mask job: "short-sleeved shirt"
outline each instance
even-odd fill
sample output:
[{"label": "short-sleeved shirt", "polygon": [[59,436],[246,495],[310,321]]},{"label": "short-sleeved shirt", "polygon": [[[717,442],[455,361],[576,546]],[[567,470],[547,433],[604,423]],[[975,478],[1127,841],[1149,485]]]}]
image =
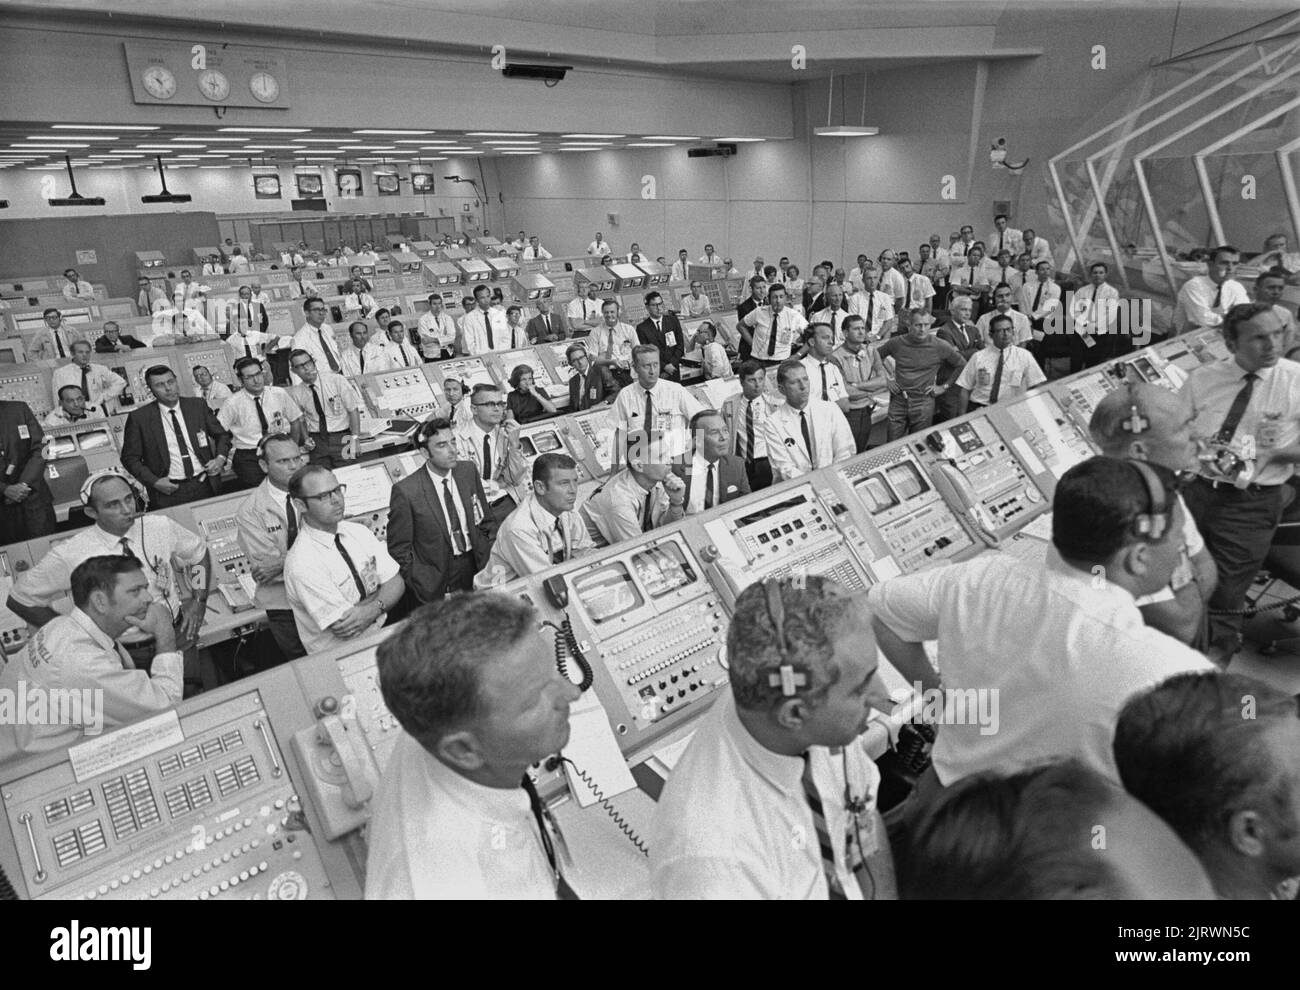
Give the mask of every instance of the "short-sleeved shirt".
[{"label": "short-sleeved shirt", "polygon": [[[325,416],[324,432],[336,433],[347,430],[350,424],[349,413],[359,409],[360,405],[355,389],[344,377],[318,368],[318,376],[315,388],[320,397]],[[289,387],[288,391],[306,419],[306,426],[308,434],[317,434],[323,432],[313,395],[313,387],[304,382]]]},{"label": "short-sleeved shirt", "polygon": [[300,419],[303,413],[289,393],[284,389],[277,386],[265,386],[261,396],[262,411],[267,421],[267,429],[263,431],[257,412],[256,402],[251,394],[245,390],[236,391],[225,403],[217,414],[219,422],[233,435],[234,448],[240,450],[254,450],[264,434],[290,431],[290,425]]},{"label": "short-sleeved shirt", "polygon": [[999,387],[999,400],[1022,394],[1030,388],[1047,381],[1040,367],[1027,350],[1013,344],[1007,347],[1004,352],[991,343],[971,357],[956,382],[958,386],[969,391],[971,401],[983,405],[989,405],[992,386],[996,376],[999,359],[1003,361],[1002,375]]}]

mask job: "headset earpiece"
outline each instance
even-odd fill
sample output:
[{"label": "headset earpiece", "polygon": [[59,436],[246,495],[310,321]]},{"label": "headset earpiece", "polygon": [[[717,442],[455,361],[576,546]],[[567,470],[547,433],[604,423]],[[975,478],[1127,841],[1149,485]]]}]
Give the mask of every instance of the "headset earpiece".
[{"label": "headset earpiece", "polygon": [[1170,504],[1167,491],[1160,479],[1150,466],[1140,461],[1133,460],[1129,462],[1136,470],[1143,482],[1148,498],[1148,512],[1140,513],[1134,520],[1134,528],[1137,535],[1158,542],[1166,531],[1170,521]]},{"label": "headset earpiece", "polygon": [[768,685],[772,687],[780,687],[783,697],[792,697],[798,694],[799,688],[808,687],[809,677],[807,673],[796,669],[791,660],[792,649],[786,635],[784,623],[784,608],[781,583],[780,579],[765,579],[763,583],[768,614],[773,627],[782,661],[777,670],[768,675]]},{"label": "headset earpiece", "polygon": [[1139,410],[1138,399],[1136,392],[1136,384],[1132,378],[1126,378],[1125,383],[1128,393],[1130,416],[1121,422],[1122,428],[1133,435],[1138,436],[1150,429],[1151,424],[1149,418],[1142,415]]}]

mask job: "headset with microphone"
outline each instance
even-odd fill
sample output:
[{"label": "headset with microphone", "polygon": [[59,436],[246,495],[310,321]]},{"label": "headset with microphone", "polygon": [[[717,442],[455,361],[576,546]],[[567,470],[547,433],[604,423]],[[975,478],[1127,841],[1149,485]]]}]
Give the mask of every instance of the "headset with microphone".
[{"label": "headset with microphone", "polygon": [[144,486],[136,479],[119,466],[115,465],[92,472],[80,488],[80,498],[83,506],[89,506],[93,489],[97,483],[107,478],[117,478],[123,481],[128,485],[135,496],[136,504],[136,514],[140,515],[147,511],[148,505],[148,493]]}]

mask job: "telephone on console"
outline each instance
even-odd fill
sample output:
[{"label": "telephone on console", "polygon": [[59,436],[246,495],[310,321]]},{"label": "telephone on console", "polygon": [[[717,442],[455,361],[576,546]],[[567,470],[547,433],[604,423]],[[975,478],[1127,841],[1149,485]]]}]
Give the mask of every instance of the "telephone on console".
[{"label": "telephone on console", "polygon": [[575,636],[567,612],[569,597],[567,584],[562,576],[554,576],[543,581],[543,588],[551,604],[565,614],[559,625],[549,622],[544,623],[554,630],[556,664],[561,673],[571,680],[567,661],[572,658],[581,672],[582,678],[578,685],[580,691],[586,692],[592,685],[594,677],[591,666],[585,657]]},{"label": "telephone on console", "polygon": [[926,444],[933,452],[947,459],[947,463],[936,463],[932,478],[939,493],[955,510],[971,524],[977,535],[988,547],[995,548],[1001,544],[996,534],[996,526],[966,476],[958,469],[941,433],[935,430],[926,436]]},{"label": "telephone on console", "polygon": [[349,707],[350,695],[341,706],[333,697],[322,698],[314,710],[318,720],[315,725],[295,733],[292,743],[303,770],[303,780],[321,817],[326,839],[336,839],[367,824],[371,816],[370,803],[379,783],[379,767]]}]

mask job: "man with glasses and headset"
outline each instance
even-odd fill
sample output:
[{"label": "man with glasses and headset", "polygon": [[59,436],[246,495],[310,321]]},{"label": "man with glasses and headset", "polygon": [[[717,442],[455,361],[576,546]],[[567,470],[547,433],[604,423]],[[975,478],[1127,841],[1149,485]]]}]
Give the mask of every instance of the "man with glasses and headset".
[{"label": "man with glasses and headset", "polygon": [[341,375],[321,370],[310,352],[295,349],[290,355],[290,369],[300,383],[289,387],[288,392],[303,411],[310,463],[323,465],[332,469],[342,462],[356,459],[358,438],[360,434],[360,401],[350,382]]},{"label": "man with glasses and headset", "polygon": [[459,459],[473,464],[481,480],[496,525],[500,524],[517,505],[509,490],[526,482],[528,469],[519,440],[519,423],[505,417],[507,404],[501,392],[495,385],[481,383],[475,385],[469,397],[472,415],[470,423],[454,426]]},{"label": "man with glasses and headset", "polygon": [[826,577],[812,575],[755,582],[738,596],[726,644],[731,687],[704,717],[659,797],[649,844],[652,894],[660,899],[894,899],[893,867],[883,823],[876,807],[880,776],[863,738],[874,711],[889,713],[894,707],[880,678],[871,616],[862,599]]},{"label": "man with glasses and headset", "polygon": [[283,388],[267,385],[263,363],[255,358],[243,358],[235,363],[235,371],[241,387],[222,407],[216,418],[234,437],[231,466],[241,487],[252,488],[260,484],[264,476],[256,452],[260,439],[272,433],[288,433],[301,444],[305,441],[303,413],[289,393]]},{"label": "man with glasses and headset", "polygon": [[283,574],[287,551],[296,541],[300,524],[288,490],[290,479],[307,460],[307,456],[292,437],[283,433],[272,433],[261,439],[256,450],[260,467],[266,472],[266,478],[241,504],[235,516],[238,539],[251,564],[252,577],[256,583],[255,604],[265,611],[271,633],[285,660],[297,659],[305,655],[287,595]]},{"label": "man with glasses and headset", "polygon": [[366,525],[346,521],[346,486],[339,484],[333,472],[319,465],[308,465],[295,471],[289,482],[289,493],[300,524],[298,535],[286,556],[283,574],[286,594],[303,645],[308,654],[330,649],[383,625],[403,595],[404,585],[397,563]]}]

